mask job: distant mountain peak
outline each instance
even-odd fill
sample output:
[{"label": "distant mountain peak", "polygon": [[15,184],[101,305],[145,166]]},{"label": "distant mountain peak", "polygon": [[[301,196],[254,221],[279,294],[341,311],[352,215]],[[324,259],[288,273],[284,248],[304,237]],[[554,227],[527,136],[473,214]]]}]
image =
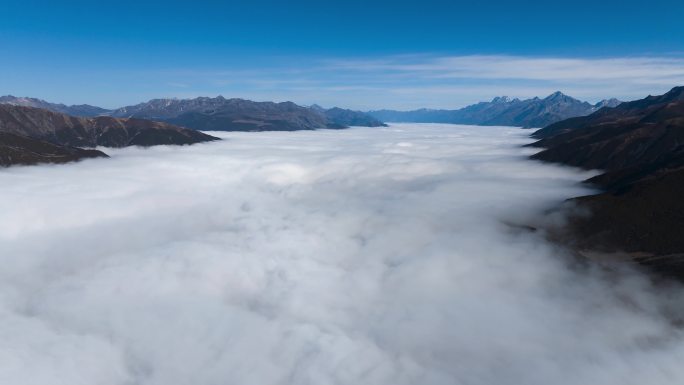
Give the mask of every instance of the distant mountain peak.
[{"label": "distant mountain peak", "polygon": [[28,107],[41,108],[56,112],[62,113],[74,116],[85,117],[91,117],[101,115],[109,112],[109,110],[84,104],[80,105],[74,105],[68,106],[63,104],[51,103],[41,99],[28,97],[18,97],[11,95],[7,95],[5,96],[0,96],[0,104]]},{"label": "distant mountain peak", "polygon": [[491,103],[508,103],[514,100],[507,96],[499,96],[492,99]]},{"label": "distant mountain peak", "polygon": [[0,96],[0,103],[7,104],[18,105],[22,105],[26,106],[28,104],[50,104],[44,100],[36,98],[26,97],[19,97],[11,95],[7,95],[5,96]]},{"label": "distant mountain peak", "polygon": [[545,100],[549,101],[560,100],[568,98],[571,99],[575,99],[566,95],[560,91],[555,91],[544,99]]},{"label": "distant mountain peak", "polygon": [[600,109],[606,107],[612,108],[617,106],[623,102],[615,98],[609,98],[611,99],[606,99],[602,100],[595,105],[595,109]]},{"label": "distant mountain peak", "polygon": [[396,111],[388,110],[371,112],[375,117],[383,121],[410,122],[451,123],[460,124],[497,125],[528,127],[543,127],[555,122],[572,117],[583,116],[593,113],[596,109],[594,105],[571,97],[557,91],[543,99],[537,97],[523,100],[510,98],[506,96],[495,97],[489,102],[481,102],[455,110],[438,110],[422,109],[411,111]]},{"label": "distant mountain peak", "polygon": [[678,86],[673,88],[663,96],[667,97],[670,100],[684,100],[684,86]]}]

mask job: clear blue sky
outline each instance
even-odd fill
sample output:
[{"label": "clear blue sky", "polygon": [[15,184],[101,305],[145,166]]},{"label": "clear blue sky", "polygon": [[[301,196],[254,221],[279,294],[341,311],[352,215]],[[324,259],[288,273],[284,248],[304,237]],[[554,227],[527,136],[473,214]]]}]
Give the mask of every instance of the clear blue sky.
[{"label": "clear blue sky", "polygon": [[543,94],[558,89],[591,101],[613,96],[631,98],[664,91],[684,80],[684,1],[488,1],[470,2],[426,0],[413,2],[347,1],[194,1],[74,1],[0,1],[0,94],[38,97],[57,102],[94,104],[111,107],[135,103],[155,97],[189,97],[201,95],[280,100],[360,108],[454,107],[502,94],[524,97]]}]

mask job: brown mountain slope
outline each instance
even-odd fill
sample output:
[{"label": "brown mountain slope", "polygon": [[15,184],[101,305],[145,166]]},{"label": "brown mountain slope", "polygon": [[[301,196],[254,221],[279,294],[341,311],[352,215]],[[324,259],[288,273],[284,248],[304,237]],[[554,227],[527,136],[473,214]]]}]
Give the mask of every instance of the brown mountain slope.
[{"label": "brown mountain slope", "polygon": [[89,150],[57,145],[47,142],[21,136],[13,134],[0,132],[0,167],[16,165],[33,165],[41,163],[65,163],[88,158],[103,157],[107,157],[107,155],[97,150]]},{"label": "brown mountain slope", "polygon": [[139,119],[120,119],[109,117],[83,118],[74,117],[42,109],[9,105],[0,105],[0,132],[4,132],[46,141],[60,145],[78,147],[93,147],[97,146],[116,147],[122,147],[134,145],[147,146],[166,144],[182,145],[217,140],[216,138],[197,131],[175,126],[169,124]]},{"label": "brown mountain slope", "polygon": [[577,204],[590,210],[591,215],[572,217],[567,233],[579,248],[607,252],[619,252],[664,273],[684,278],[684,87],[677,87],[665,95],[648,97],[644,99],[601,110],[587,117],[571,119],[546,127],[533,135],[542,139],[533,144],[546,149],[534,155],[534,159],[562,163],[587,169],[601,169],[605,172],[587,181],[604,188],[605,193],[574,199]]}]

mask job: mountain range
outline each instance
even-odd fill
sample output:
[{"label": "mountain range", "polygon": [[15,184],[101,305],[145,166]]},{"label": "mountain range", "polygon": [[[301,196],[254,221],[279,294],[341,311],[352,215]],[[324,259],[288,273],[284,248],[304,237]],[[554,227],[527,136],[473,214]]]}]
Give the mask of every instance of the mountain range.
[{"label": "mountain range", "polygon": [[67,105],[47,102],[40,99],[7,95],[0,98],[0,166],[17,164],[60,163],[92,157],[103,157],[107,155],[100,151],[80,148],[106,147],[147,146],[164,144],[183,145],[219,139],[198,130],[243,131],[281,131],[327,129],[339,129],[355,126],[380,127],[386,124],[362,112],[336,108],[326,109],[319,106],[303,107],[293,103],[254,102],[250,100],[201,97],[190,99],[154,99],[147,102],[112,110],[88,105]]},{"label": "mountain range", "polygon": [[324,109],[318,106],[304,107],[291,102],[276,103],[272,102],[256,102],[243,99],[227,99],[220,96],[214,98],[200,97],[193,99],[155,99],[148,102],[111,111],[110,115],[117,117],[136,117],[167,122],[199,130],[240,131],[282,131],[347,128],[352,125],[375,127],[384,126],[384,123],[362,112],[339,109],[341,108]]},{"label": "mountain range", "polygon": [[684,87],[676,87],[666,94],[624,103],[612,108],[604,108],[588,116],[574,118],[556,123],[535,132],[533,136],[539,140],[532,145],[545,149],[533,156],[534,159],[559,163],[587,169],[600,169],[603,173],[587,181],[602,189],[603,193],[574,199],[574,203],[588,210],[592,215],[575,215],[569,223],[567,236],[581,249],[601,252],[616,253],[668,274],[684,279],[684,238],[681,227],[684,222],[684,123]]},{"label": "mountain range", "polygon": [[73,116],[80,117],[92,117],[107,114],[110,110],[85,104],[83,105],[73,105],[69,106],[62,104],[51,103],[40,99],[27,97],[17,97],[10,95],[0,96],[0,104],[5,104],[17,106],[40,108]]},{"label": "mountain range", "polygon": [[350,126],[381,127],[384,123],[362,112],[338,108],[325,109],[319,106],[303,107],[291,102],[276,103],[272,102],[256,102],[238,98],[227,99],[221,96],[213,98],[207,97],[200,97],[192,99],[155,99],[142,103],[110,110],[88,105],[69,106],[47,102],[39,99],[22,97],[5,96],[0,98],[0,104],[7,104],[41,108],[74,116],[85,117],[108,116],[122,118],[138,118],[164,122],[198,130],[227,131],[283,131],[346,128]]},{"label": "mountain range", "polygon": [[513,99],[504,96],[495,98],[489,102],[482,102],[459,109],[449,110],[422,109],[410,111],[382,110],[371,111],[367,113],[378,119],[388,122],[407,122],[463,124],[478,125],[532,127],[543,127],[568,118],[588,115],[604,107],[613,107],[619,105],[620,101],[616,99],[607,99],[593,105],[568,96],[558,91],[542,99],[537,97],[525,100]]},{"label": "mountain range", "polygon": [[110,110],[88,105],[68,105],[51,103],[33,98],[8,96],[0,97],[0,103],[41,108],[74,116],[86,117],[105,116],[148,119],[200,130],[241,131],[283,131],[345,128],[351,126],[380,127],[386,122],[407,122],[518,126],[523,127],[542,127],[569,118],[588,115],[605,107],[614,107],[621,103],[618,99],[606,99],[594,105],[575,99],[558,91],[542,99],[537,97],[524,100],[498,96],[489,102],[481,102],[461,109],[449,110],[420,109],[412,111],[378,110],[367,113],[334,107],[327,110],[317,105],[306,107],[290,102],[256,102],[244,99],[217,97],[199,97],[192,99],[155,99],[142,103]]}]

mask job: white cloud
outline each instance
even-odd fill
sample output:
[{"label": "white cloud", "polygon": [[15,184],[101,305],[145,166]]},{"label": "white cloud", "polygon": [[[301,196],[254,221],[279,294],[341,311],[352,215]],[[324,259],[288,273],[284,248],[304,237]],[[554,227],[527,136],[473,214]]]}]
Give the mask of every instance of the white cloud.
[{"label": "white cloud", "polygon": [[626,100],[641,98],[649,94],[663,93],[675,86],[684,84],[684,59],[677,57],[566,58],[560,57],[536,57],[489,55],[451,56],[438,57],[417,55],[365,60],[337,60],[328,62],[329,70],[356,73],[363,79],[403,80],[390,83],[386,90],[392,92],[410,89],[415,100],[403,100],[406,106],[417,106],[425,99],[431,101],[427,107],[448,107],[447,102],[462,105],[490,99],[505,92],[511,96],[523,97],[544,96],[556,90],[561,90],[572,95],[595,102],[605,98],[616,97]]},{"label": "white cloud", "polygon": [[428,76],[440,78],[489,79],[514,79],[559,81],[564,80],[601,80],[622,79],[647,83],[666,81],[670,84],[684,81],[684,59],[678,58],[647,57],[625,58],[575,58],[533,57],[486,55],[472,55],[474,56],[432,57],[399,57],[382,60],[361,61],[357,60],[332,62],[331,67],[345,70],[407,72],[419,76]]},{"label": "white cloud", "polygon": [[589,174],[525,160],[525,132],[516,129],[427,125],[339,131],[225,134],[222,142],[183,147],[108,150],[113,157],[63,166],[15,168],[0,171],[0,347],[0,384],[138,384],[142,385],[211,384],[565,384],[677,384],[684,376],[682,334],[664,315],[681,305],[681,293],[659,291],[635,273],[603,279],[598,268],[571,267],[566,254],[544,240],[541,234],[517,231],[502,222],[535,223],[544,209],[587,190],[575,184]]},{"label": "white cloud", "polygon": [[208,93],[220,93],[260,100],[291,100],[304,104],[338,105],[362,110],[384,108],[408,109],[425,107],[434,108],[456,108],[504,95],[524,98],[543,97],[559,89],[572,96],[593,102],[612,97],[628,100],[642,98],[649,94],[663,93],[675,86],[684,84],[684,59],[677,57],[636,57],[590,58],[536,57],[492,55],[450,56],[404,55],[381,58],[357,59],[313,60],[305,66],[300,62],[290,65],[286,59],[279,66],[247,71],[218,71],[178,72],[177,76],[183,79],[190,76],[196,83],[228,88]]},{"label": "white cloud", "polygon": [[[18,75],[8,80],[6,87],[8,93],[38,97],[51,101],[77,104],[86,103],[115,108],[161,97],[189,97],[222,95],[264,101],[292,101],[305,105],[316,104],[365,110],[387,108],[401,109],[430,108],[457,108],[503,95],[525,98],[537,96],[542,97],[559,90],[578,98],[592,102],[614,97],[624,100],[640,99],[649,94],[661,94],[676,86],[684,84],[684,59],[683,55],[591,58],[575,57],[485,55],[453,56],[424,54],[366,58],[278,57],[262,60],[249,66],[137,69],[124,67],[114,71],[90,70],[77,79],[45,73],[31,73],[34,82],[26,82]],[[99,96],[93,96],[93,88],[100,90]]]}]

